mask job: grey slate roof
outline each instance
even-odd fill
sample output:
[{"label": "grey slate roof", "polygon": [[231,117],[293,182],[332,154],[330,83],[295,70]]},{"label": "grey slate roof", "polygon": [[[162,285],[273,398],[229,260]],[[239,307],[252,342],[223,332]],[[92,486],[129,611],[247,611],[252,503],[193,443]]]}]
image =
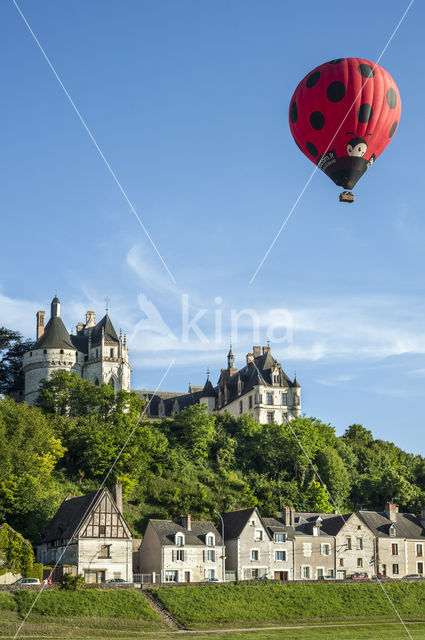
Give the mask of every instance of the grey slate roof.
[{"label": "grey slate roof", "polygon": [[[344,524],[344,522],[340,515],[321,513],[299,512],[294,513],[295,521],[295,534],[312,535],[315,524],[318,518],[320,517],[322,521],[319,531],[319,536],[333,536],[337,534],[333,532],[337,529],[339,530]],[[347,515],[343,517],[347,520]]]},{"label": "grey slate roof", "polygon": [[192,521],[191,526],[191,530],[188,530],[179,523],[171,520],[162,520],[150,519],[149,522],[156,532],[159,538],[161,545],[175,545],[175,534],[182,533],[185,537],[185,546],[206,545],[206,534],[211,533],[215,534],[216,545],[222,545],[222,538],[214,524],[209,521]]},{"label": "grey slate roof", "polygon": [[[247,524],[253,513],[256,511],[255,508],[250,508],[248,509],[228,512],[223,515],[224,527],[224,533],[225,539],[234,539],[238,538]],[[257,514],[259,516],[258,511]]]},{"label": "grey slate roof", "polygon": [[40,543],[56,540],[61,538],[65,539],[69,539],[74,535],[78,535],[78,532],[82,525],[85,517],[91,509],[90,506],[94,507],[98,500],[106,489],[100,492],[96,491],[82,496],[66,499],[61,505],[52,519],[41,534]]},{"label": "grey slate roof", "polygon": [[[395,527],[396,533],[395,537],[400,538],[417,539],[421,539],[425,538],[425,530],[420,521],[415,515],[407,513],[396,513]],[[392,523],[385,513],[383,512],[359,511],[358,515],[372,531],[378,537],[390,537],[389,533],[390,527]]]},{"label": "grey slate roof", "polygon": [[72,342],[69,334],[62,320],[59,316],[51,318],[46,325],[43,335],[39,339],[34,346],[32,350],[52,348],[59,349],[75,350],[75,347]]},{"label": "grey slate roof", "polygon": [[273,536],[274,533],[286,533],[289,540],[293,539],[295,535],[295,531],[294,527],[287,525],[283,524],[282,522],[275,518],[271,518],[263,517],[262,520],[263,523],[266,527],[271,535]]},{"label": "grey slate roof", "polygon": [[111,344],[113,345],[119,343],[119,340],[108,314],[106,314],[96,325],[93,329],[91,333],[91,339],[92,345],[96,345],[101,343],[102,333],[102,329],[104,329],[104,336],[105,344]]},{"label": "grey slate roof", "polygon": [[208,378],[203,389],[200,397],[217,397],[217,393],[208,376]]}]

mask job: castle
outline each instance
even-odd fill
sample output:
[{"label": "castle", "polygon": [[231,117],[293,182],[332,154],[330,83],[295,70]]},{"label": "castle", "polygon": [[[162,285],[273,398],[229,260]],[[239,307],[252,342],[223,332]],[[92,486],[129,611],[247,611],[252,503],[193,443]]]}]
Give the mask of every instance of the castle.
[{"label": "castle", "polygon": [[[247,354],[245,367],[239,369],[235,367],[235,358],[231,346],[227,358],[227,367],[222,369],[217,385],[213,386],[208,373],[204,386],[189,385],[188,393],[160,391],[136,390],[137,394],[146,400],[146,415],[152,419],[158,419],[178,413],[187,407],[196,404],[205,404],[210,412],[222,413],[227,412],[236,417],[242,414],[248,414],[261,424],[274,422],[280,425],[301,414],[301,388],[296,378],[291,380],[271,353],[271,347],[267,346],[254,346],[252,352]],[[96,385],[108,384],[116,391],[122,390],[130,391],[130,370],[126,338],[117,334],[107,313],[96,325],[95,311],[86,311],[86,323],[77,323],[75,334],[68,332],[60,316],[60,302],[56,295],[51,304],[51,317],[45,327],[45,311],[38,311],[36,328],[37,342],[23,357],[23,367],[25,378],[25,401],[32,404],[36,401],[41,383],[57,370],[73,372]]]},{"label": "castle", "polygon": [[32,405],[36,400],[42,380],[49,379],[54,371],[63,370],[75,373],[96,385],[107,383],[115,390],[130,390],[130,370],[126,340],[121,331],[119,338],[107,313],[97,324],[95,311],[87,311],[85,324],[81,322],[77,324],[76,334],[69,334],[60,316],[61,306],[59,299],[55,296],[51,304],[51,317],[45,326],[45,311],[37,311],[36,336],[37,340],[32,349],[24,354],[23,365],[25,380],[25,401]]}]

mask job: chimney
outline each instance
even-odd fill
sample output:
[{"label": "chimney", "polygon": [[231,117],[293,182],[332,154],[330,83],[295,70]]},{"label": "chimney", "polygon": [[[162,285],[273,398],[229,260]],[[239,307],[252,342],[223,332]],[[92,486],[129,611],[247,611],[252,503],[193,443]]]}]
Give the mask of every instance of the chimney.
[{"label": "chimney", "polygon": [[261,347],[259,346],[253,346],[253,354],[254,358],[260,357],[261,355]]},{"label": "chimney", "polygon": [[122,486],[122,482],[116,481],[113,488],[113,495],[117,508],[122,515],[123,509]]},{"label": "chimney", "polygon": [[191,515],[189,514],[185,514],[180,516],[181,525],[189,531],[191,531]]},{"label": "chimney", "polygon": [[279,518],[281,518],[284,524],[288,526],[294,526],[294,520],[295,520],[294,516],[295,510],[291,507],[285,506],[282,511],[278,513]]},{"label": "chimney", "polygon": [[398,511],[398,507],[393,503],[389,502],[387,502],[385,506],[385,512],[387,516],[391,521],[391,522],[395,522],[396,520],[397,515]]},{"label": "chimney", "polygon": [[94,311],[88,310],[86,313],[86,327],[94,327],[96,323],[96,315]]},{"label": "chimney", "polygon": [[45,311],[41,310],[39,311],[38,311],[36,315],[37,319],[36,328],[36,338],[38,341],[40,337],[44,334],[45,318]]},{"label": "chimney", "polygon": [[249,365],[249,363],[253,362],[254,358],[254,357],[253,353],[248,353],[246,356],[246,365]]},{"label": "chimney", "polygon": [[84,323],[80,322],[76,325],[76,330],[77,334],[81,332],[82,331],[84,327]]},{"label": "chimney", "polygon": [[262,349],[263,355],[270,352],[270,347],[269,345],[267,346],[263,346]]}]

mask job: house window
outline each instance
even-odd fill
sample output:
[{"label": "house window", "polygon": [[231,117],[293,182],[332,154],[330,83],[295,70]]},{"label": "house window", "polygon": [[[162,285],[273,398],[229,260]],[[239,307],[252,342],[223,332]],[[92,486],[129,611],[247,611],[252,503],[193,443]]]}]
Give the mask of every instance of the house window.
[{"label": "house window", "polygon": [[267,422],[269,423],[273,423],[274,421],[274,411],[270,411],[272,412],[267,412]]},{"label": "house window", "polygon": [[208,535],[207,538],[207,546],[214,546],[214,536],[212,535]]},{"label": "house window", "polygon": [[257,392],[256,395],[256,404],[262,404],[263,400],[262,399],[262,393]]},{"label": "house window", "polygon": [[394,575],[398,575],[399,573],[399,565],[397,564],[393,564],[392,567],[392,571]]},{"label": "house window", "polygon": [[255,531],[255,540],[259,541],[263,540],[263,530],[259,529]]},{"label": "house window", "polygon": [[182,561],[182,563],[185,559],[185,552],[183,549],[180,549],[176,550],[176,558],[175,556],[176,561]]},{"label": "house window", "polygon": [[206,572],[206,577],[211,579],[216,577],[216,573],[215,569],[207,569]]},{"label": "house window", "polygon": [[282,393],[281,396],[281,403],[282,405],[286,405],[288,404],[287,399],[287,393]]},{"label": "house window", "polygon": [[392,543],[392,555],[398,555],[398,544],[396,543]]},{"label": "house window", "polygon": [[362,568],[363,566],[363,558],[359,557],[358,559],[357,557],[357,566],[358,568]]},{"label": "house window", "polygon": [[253,405],[252,400],[252,395],[250,395],[249,398],[249,409],[251,409]]},{"label": "house window", "polygon": [[423,555],[423,545],[422,543],[418,543],[417,545],[416,543],[416,556],[418,557],[422,557]]},{"label": "house window", "polygon": [[324,568],[320,567],[318,567],[317,570],[317,579],[319,579],[323,578],[324,574]]},{"label": "house window", "polygon": [[326,544],[321,544],[321,555],[327,556],[330,555],[330,544],[324,543]]},{"label": "house window", "polygon": [[361,530],[362,526],[361,525],[357,525],[357,530]]},{"label": "house window", "polygon": [[243,402],[241,399],[239,402],[239,413],[242,414],[243,412]]},{"label": "house window", "polygon": [[303,543],[303,553],[305,557],[311,557],[312,553],[312,543]]},{"label": "house window", "polygon": [[339,566],[342,567],[344,566],[344,560],[345,559],[341,558],[339,560]]},{"label": "house window", "polygon": [[274,536],[274,541],[277,542],[283,543],[286,542],[286,533],[275,533]]},{"label": "house window", "polygon": [[266,394],[266,404],[269,405],[273,405],[273,394],[268,392]]},{"label": "house window", "polygon": [[361,538],[357,538],[356,545],[357,550],[362,550],[363,548],[363,539]]},{"label": "house window", "polygon": [[101,536],[106,534],[106,526],[104,525],[99,525],[99,535]]},{"label": "house window", "polygon": [[254,549],[252,549],[251,552],[251,560],[254,561],[258,561],[259,559],[259,551]]},{"label": "house window", "polygon": [[333,578],[334,578],[334,570],[332,569],[328,569],[328,577]]},{"label": "house window", "polygon": [[417,573],[422,574],[424,573],[424,563],[422,562],[418,562],[417,565]]},{"label": "house window", "polygon": [[351,550],[352,546],[351,539],[352,538],[348,537],[346,539],[346,546],[347,550]]},{"label": "house window", "polygon": [[215,550],[207,550],[207,561],[211,562],[215,562],[216,558],[216,554]]},{"label": "house window", "polygon": [[178,582],[178,571],[165,571],[165,582]]},{"label": "house window", "polygon": [[111,549],[111,545],[102,545],[101,548],[99,556],[99,558],[106,559],[107,559],[111,558],[110,549]]},{"label": "house window", "polygon": [[390,537],[395,537],[396,535],[396,530],[394,525],[391,525],[390,528],[389,533]]},{"label": "house window", "polygon": [[251,572],[251,576],[254,580],[255,579],[259,577],[259,570],[257,569],[252,569]]},{"label": "house window", "polygon": [[311,571],[311,567],[309,566],[302,566],[301,569],[301,578],[306,579],[310,579]]},{"label": "house window", "polygon": [[286,551],[284,550],[280,550],[282,551],[275,551],[275,560],[278,561],[286,561]]},{"label": "house window", "polygon": [[176,535],[175,540],[175,544],[178,546],[184,546],[184,539],[183,535]]}]

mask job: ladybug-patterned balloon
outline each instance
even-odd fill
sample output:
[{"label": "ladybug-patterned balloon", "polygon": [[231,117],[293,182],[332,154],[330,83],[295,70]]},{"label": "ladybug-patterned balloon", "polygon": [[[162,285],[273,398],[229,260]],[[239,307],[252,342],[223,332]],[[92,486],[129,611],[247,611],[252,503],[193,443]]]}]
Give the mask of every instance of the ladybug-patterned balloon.
[{"label": "ladybug-patterned balloon", "polygon": [[291,100],[289,112],[289,121],[291,132],[300,150],[338,185],[346,189],[352,189],[359,179],[382,152],[392,139],[400,120],[401,102],[398,89],[391,75],[380,66],[362,58],[339,58],[323,64],[311,71],[298,85]]}]

